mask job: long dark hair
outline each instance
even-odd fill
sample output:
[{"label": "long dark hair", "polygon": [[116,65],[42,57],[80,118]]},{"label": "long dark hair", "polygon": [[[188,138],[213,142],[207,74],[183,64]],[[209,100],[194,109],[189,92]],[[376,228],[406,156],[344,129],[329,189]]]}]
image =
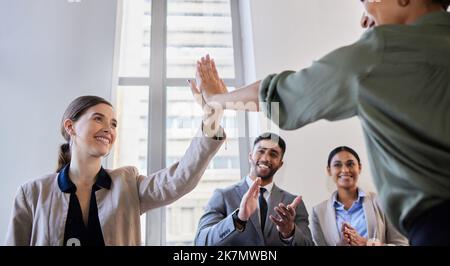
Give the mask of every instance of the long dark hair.
[{"label": "long dark hair", "polygon": [[445,9],[443,10],[447,10],[450,5],[450,0],[433,0],[434,3],[438,3],[442,5],[441,6]]},{"label": "long dark hair", "polygon": [[357,160],[359,165],[360,163],[361,165],[360,159],[357,153],[352,148],[345,146],[341,146],[337,147],[330,152],[329,157],[328,155],[327,167],[330,167],[331,161],[334,156],[338,153],[344,151],[351,153]]},{"label": "long dark hair", "polygon": [[112,107],[111,103],[103,98],[96,96],[81,96],[72,101],[67,108],[64,113],[61,122],[60,128],[61,134],[67,142],[61,145],[59,149],[58,161],[57,166],[56,172],[60,172],[63,167],[70,162],[71,158],[70,141],[70,135],[66,131],[64,127],[64,120],[69,119],[75,122],[85,113],[87,109],[96,105],[101,104],[106,104]]}]

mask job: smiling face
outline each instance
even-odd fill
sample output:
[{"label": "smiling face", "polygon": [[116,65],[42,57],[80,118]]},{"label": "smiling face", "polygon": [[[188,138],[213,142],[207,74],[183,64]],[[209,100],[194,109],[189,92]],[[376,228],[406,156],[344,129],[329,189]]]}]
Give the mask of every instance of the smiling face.
[{"label": "smiling face", "polygon": [[265,139],[260,141],[255,145],[251,154],[249,154],[250,172],[251,177],[260,177],[263,181],[267,180],[268,181],[272,179],[274,175],[277,171],[283,164],[282,158],[283,154],[282,150],[277,143],[272,141],[268,139]]},{"label": "smiling face", "polygon": [[361,170],[361,166],[356,157],[347,151],[341,151],[333,156],[330,165],[327,169],[329,176],[332,177],[338,188],[349,189],[353,189],[357,187],[357,183]]},{"label": "smiling face", "polygon": [[83,154],[97,158],[102,157],[109,153],[110,150],[115,141],[116,135],[117,120],[116,120],[113,108],[106,104],[101,103],[91,107],[84,112],[76,122],[69,119],[64,120],[64,127],[69,135],[73,143],[74,150]]}]

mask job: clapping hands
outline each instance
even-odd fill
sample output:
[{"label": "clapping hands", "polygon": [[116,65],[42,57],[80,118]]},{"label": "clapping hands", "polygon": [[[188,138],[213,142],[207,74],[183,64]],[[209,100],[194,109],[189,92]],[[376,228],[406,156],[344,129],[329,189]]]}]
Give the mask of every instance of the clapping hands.
[{"label": "clapping hands", "polygon": [[344,241],[347,245],[354,246],[366,246],[367,244],[367,239],[359,235],[357,231],[348,223],[347,224],[346,222],[342,224],[342,232],[344,237]]},{"label": "clapping hands", "polygon": [[302,199],[301,196],[297,196],[292,203],[287,205],[280,203],[274,209],[278,216],[269,216],[270,220],[277,226],[277,229],[281,234],[283,238],[287,238],[291,237],[294,233],[295,226],[296,208],[300,204]]}]

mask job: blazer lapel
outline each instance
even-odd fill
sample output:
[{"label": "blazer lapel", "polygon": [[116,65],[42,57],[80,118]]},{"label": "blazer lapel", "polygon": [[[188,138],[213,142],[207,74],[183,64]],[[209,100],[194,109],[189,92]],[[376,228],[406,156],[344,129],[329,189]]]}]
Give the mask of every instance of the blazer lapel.
[{"label": "blazer lapel", "polygon": [[334,206],[334,200],[333,202],[335,191],[332,196],[328,201],[328,203],[326,207],[326,211],[324,215],[324,223],[323,232],[326,239],[328,243],[333,243],[337,245],[342,242],[342,234],[340,233],[340,229],[337,228],[336,221],[336,214]]},{"label": "blazer lapel", "polygon": [[268,214],[266,218],[266,221],[264,231],[264,235],[267,236],[273,231],[271,230],[276,230],[274,223],[269,219],[269,215],[271,215],[277,218],[277,214],[274,209],[281,201],[282,203],[283,197],[282,190],[279,188],[274,184],[269,198],[268,209]]},{"label": "blazer lapel", "polygon": [[[257,233],[257,235],[262,243],[264,243],[264,239],[263,235],[261,231],[261,227],[260,225],[258,212],[259,210],[258,208],[253,215],[251,215],[249,219],[250,223],[247,223],[247,226],[252,225]],[[238,206],[245,193],[248,191],[249,187],[247,184],[245,177],[240,183],[236,188],[236,191],[238,195]]]},{"label": "blazer lapel", "polygon": [[369,194],[366,194],[366,195],[363,200],[363,208],[365,216],[367,228],[367,233],[368,233],[367,237],[370,239],[371,238],[378,238],[377,233],[377,224],[376,215],[372,206],[371,201],[372,200]]}]

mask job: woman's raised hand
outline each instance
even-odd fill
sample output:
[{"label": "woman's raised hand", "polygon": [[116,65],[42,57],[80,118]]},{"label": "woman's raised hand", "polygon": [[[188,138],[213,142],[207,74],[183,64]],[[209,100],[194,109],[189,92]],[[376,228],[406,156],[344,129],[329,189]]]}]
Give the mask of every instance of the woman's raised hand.
[{"label": "woman's raised hand", "polygon": [[214,103],[214,95],[219,94],[223,94],[228,92],[227,88],[223,80],[219,76],[214,60],[215,59],[211,59],[209,55],[204,56],[197,62],[196,71],[196,85],[198,89],[202,94],[205,103],[212,107],[213,107]]}]

